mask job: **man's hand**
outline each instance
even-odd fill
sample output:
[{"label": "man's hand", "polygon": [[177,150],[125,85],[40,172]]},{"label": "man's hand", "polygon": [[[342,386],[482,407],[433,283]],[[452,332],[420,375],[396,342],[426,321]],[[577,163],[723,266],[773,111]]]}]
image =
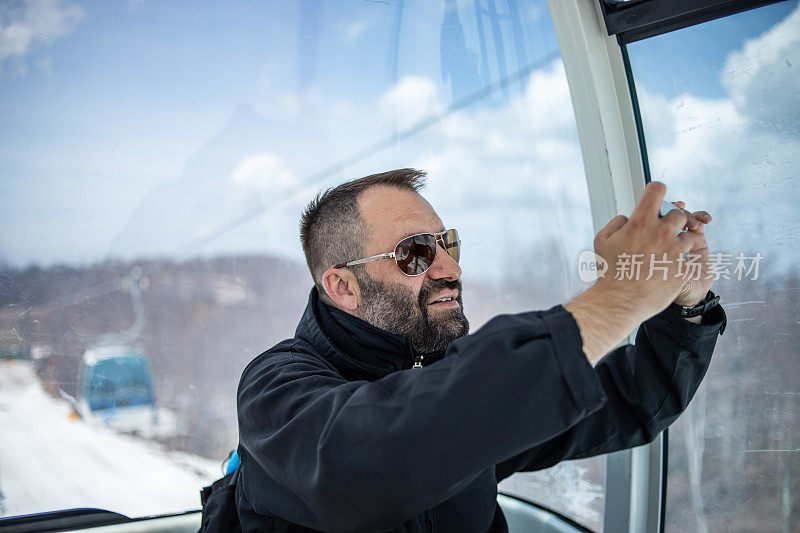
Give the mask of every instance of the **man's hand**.
[{"label": "man's hand", "polygon": [[[591,362],[595,362],[627,336],[638,324],[664,309],[673,301],[692,303],[691,298],[702,299],[705,293],[699,294],[709,282],[702,274],[699,280],[690,280],[692,272],[687,266],[684,255],[691,250],[707,259],[708,249],[699,219],[710,222],[706,212],[697,212],[696,216],[682,210],[673,210],[659,219],[659,208],[666,192],[666,186],[659,182],[650,182],[629,218],[618,215],[596,234],[594,242],[595,252],[609,264],[606,274],[594,286],[563,306],[572,313],[581,331],[585,353]],[[619,270],[622,265],[630,267],[627,272]],[[637,261],[640,266],[638,272],[635,266]],[[688,283],[689,289],[681,295]],[[679,233],[686,226],[687,231]]]},{"label": "man's hand", "polygon": [[[709,251],[704,232],[704,225],[710,223],[712,219],[710,214],[705,211],[698,211],[693,213],[685,212],[690,215],[686,230],[695,233],[695,244],[689,252],[689,257],[694,257],[693,261],[700,265],[700,269],[691,276],[673,303],[686,307],[693,307],[702,301],[713,284],[712,266],[709,260]],[[678,207],[684,211],[685,207],[684,201],[673,202]]]},{"label": "man's hand", "polygon": [[[672,210],[665,216],[659,219],[659,209],[666,191],[665,185],[659,182],[653,182],[648,185],[630,217],[617,216],[595,235],[594,245],[596,253],[609,263],[607,274],[597,282],[596,287],[622,298],[631,303],[627,306],[643,320],[662,310],[677,298],[689,280],[690,270],[686,268],[685,253],[695,249],[707,249],[701,227],[696,219],[682,210]],[[691,230],[679,233],[687,225]],[[638,261],[639,269],[633,267]],[[701,245],[697,243],[699,239],[703,241]]]}]

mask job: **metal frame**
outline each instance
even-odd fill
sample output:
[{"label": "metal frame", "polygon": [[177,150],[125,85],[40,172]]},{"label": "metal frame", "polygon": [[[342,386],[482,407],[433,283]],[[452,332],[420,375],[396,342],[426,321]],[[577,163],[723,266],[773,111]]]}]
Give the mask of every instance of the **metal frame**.
[{"label": "metal frame", "polygon": [[636,3],[620,4],[603,0],[599,0],[609,35],[616,35],[619,43],[624,44],[633,42],[759,7],[778,2],[783,0],[648,0]]},{"label": "metal frame", "polygon": [[[606,31],[603,14],[597,0],[548,0],[568,81],[581,147],[595,233],[617,214],[629,214],[643,192],[646,180],[645,165],[639,140],[632,90],[629,86],[623,53],[615,38]],[[604,530],[618,532],[657,532],[661,530],[662,492],[664,457],[663,435],[659,435],[653,443],[630,450],[620,451],[607,456],[604,523]]]}]

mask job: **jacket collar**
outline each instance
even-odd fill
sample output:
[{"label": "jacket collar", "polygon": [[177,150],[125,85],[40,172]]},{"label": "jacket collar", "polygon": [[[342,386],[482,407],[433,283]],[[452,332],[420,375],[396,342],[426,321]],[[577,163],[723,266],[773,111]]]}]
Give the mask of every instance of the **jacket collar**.
[{"label": "jacket collar", "polygon": [[357,379],[378,378],[398,370],[411,368],[415,359],[419,355],[410,339],[380,329],[354,316],[327,305],[321,301],[316,286],[311,291],[307,307],[294,335],[308,342],[318,350],[329,362],[342,369],[354,373]]}]

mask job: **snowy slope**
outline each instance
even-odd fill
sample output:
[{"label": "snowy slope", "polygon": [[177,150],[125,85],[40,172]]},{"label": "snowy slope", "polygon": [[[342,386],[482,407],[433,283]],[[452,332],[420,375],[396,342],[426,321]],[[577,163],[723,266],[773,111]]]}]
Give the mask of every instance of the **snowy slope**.
[{"label": "snowy slope", "polygon": [[199,489],[220,476],[219,463],[182,453],[164,451],[156,444],[132,436],[116,434],[107,428],[91,426],[69,418],[70,406],[64,401],[52,398],[45,393],[30,363],[26,361],[0,361],[0,516],[5,516],[79,507],[92,507],[114,511],[132,517],[180,512],[199,508]]}]

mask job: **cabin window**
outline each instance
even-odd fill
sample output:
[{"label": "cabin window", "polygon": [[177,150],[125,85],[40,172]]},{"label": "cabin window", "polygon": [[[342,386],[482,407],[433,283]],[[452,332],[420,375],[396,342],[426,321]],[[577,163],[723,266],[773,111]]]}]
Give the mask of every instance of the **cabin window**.
[{"label": "cabin window", "polygon": [[729,321],[725,334],[719,338],[710,369],[690,407],[670,429],[666,519],[666,531],[792,531],[800,521],[800,434],[796,431],[800,412],[800,360],[797,356],[800,339],[800,281],[798,239],[800,235],[800,185],[796,179],[800,168],[800,6],[791,0],[627,45],[644,126],[651,178],[667,183],[669,200],[685,200],[690,210],[705,209],[715,218],[706,231],[717,270],[714,291],[721,296]]},{"label": "cabin window", "polygon": [[[197,509],[199,488],[220,476],[220,462],[237,443],[236,388],[242,369],[255,355],[293,334],[311,288],[298,237],[299,214],[316,192],[345,180],[395,168],[414,167],[430,172],[426,195],[448,227],[457,227],[463,240],[464,304],[474,330],[495,314],[545,308],[564,302],[590,285],[579,273],[579,252],[592,249],[592,222],[576,127],[560,55],[546,1],[480,0],[221,3],[198,9],[191,3],[54,1],[14,3],[0,8],[0,25],[15,27],[13,46],[0,45],[0,177],[0,351],[0,426],[5,444],[0,448],[0,513],[11,515],[74,507],[99,507],[135,517]],[[72,418],[82,409],[78,374],[99,391],[132,377],[132,367],[117,364],[97,379],[81,365],[89,351],[110,343],[139,345],[152,381],[156,414],[119,431],[102,416],[94,424]],[[562,464],[541,473],[513,476],[500,489],[550,507],[598,531],[602,522],[605,458]]]}]

